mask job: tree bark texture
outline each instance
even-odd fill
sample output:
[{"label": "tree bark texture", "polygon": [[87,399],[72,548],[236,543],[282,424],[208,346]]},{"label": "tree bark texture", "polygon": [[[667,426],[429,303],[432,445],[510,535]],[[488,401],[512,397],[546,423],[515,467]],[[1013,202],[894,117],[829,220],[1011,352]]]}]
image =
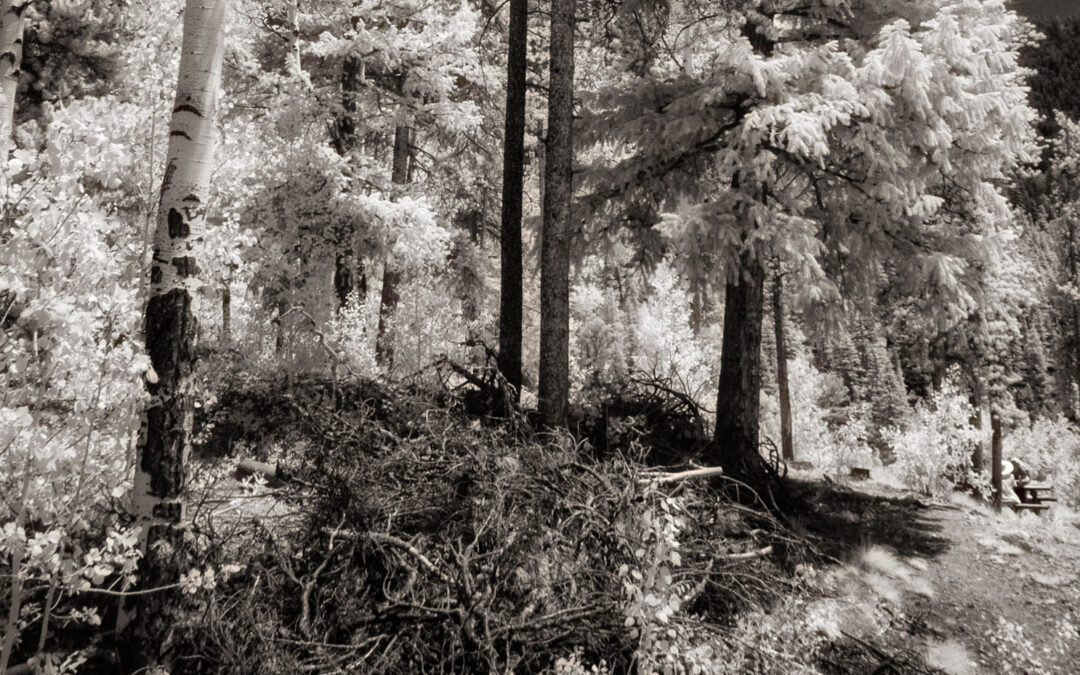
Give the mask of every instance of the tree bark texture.
[{"label": "tree bark texture", "polygon": [[538,397],[541,422],[548,426],[565,426],[567,420],[569,388],[569,256],[572,188],[572,144],[575,6],[574,0],[552,0],[551,9],[548,121],[544,183],[541,265],[541,331],[539,385]]},{"label": "tree bark texture", "polygon": [[759,451],[759,395],[761,384],[761,351],[765,272],[761,262],[752,252],[744,252],[740,257],[741,268],[737,276],[726,284],[725,295],[724,324],[714,440],[715,463],[723,467],[731,475],[753,484],[759,484],[765,476],[766,468]]},{"label": "tree bark texture", "polygon": [[[379,364],[388,370],[392,369],[394,361],[393,337],[390,331],[390,322],[396,309],[399,299],[398,286],[402,277],[392,257],[389,253],[384,264],[376,347],[376,357]],[[392,180],[395,184],[404,185],[409,180],[410,131],[409,127],[399,126],[395,130],[395,137],[392,170]]]},{"label": "tree bark texture", "polygon": [[0,159],[5,159],[10,148],[14,125],[14,117],[16,106],[16,93],[22,64],[24,24],[24,14],[29,5],[29,0],[0,0]]},{"label": "tree bark texture", "polygon": [[510,0],[508,42],[507,87],[505,110],[500,252],[501,267],[500,278],[499,339],[498,368],[509,385],[513,388],[515,401],[519,399],[522,380],[522,315],[523,311],[522,262],[522,210],[526,90],[527,0]]},{"label": "tree bark texture", "polygon": [[228,348],[231,344],[231,292],[229,284],[225,283],[222,289],[221,304],[222,315],[221,342],[223,347]]},{"label": "tree bark texture", "polygon": [[[188,0],[185,11],[177,91],[170,127],[170,136],[154,239],[149,296],[145,313],[145,339],[152,367],[146,378],[150,398],[145,409],[134,482],[134,509],[141,528],[141,543],[144,557],[140,565],[140,585],[145,588],[173,583],[179,573],[174,560],[154,550],[156,541],[176,543],[186,515],[182,492],[185,486],[192,431],[194,395],[193,371],[198,329],[195,284],[198,271],[193,245],[202,235],[206,219],[206,206],[212,173],[219,88],[221,80],[226,0]],[[138,596],[133,624],[135,649],[151,662],[156,662],[170,626],[169,593],[153,593]]]},{"label": "tree bark texture", "polygon": [[778,270],[775,275],[772,291],[772,306],[774,317],[774,326],[777,362],[777,379],[780,413],[782,458],[786,461],[794,460],[794,454],[791,409],[790,392],[788,370],[784,313],[782,295],[782,273]]},{"label": "tree bark texture", "polygon": [[[356,148],[358,143],[356,127],[357,102],[360,85],[364,78],[364,65],[359,57],[349,55],[344,58],[342,66],[341,84],[342,94],[342,112],[336,121],[336,149],[340,155],[346,155]],[[338,301],[338,311],[344,308],[350,295],[355,291],[359,293],[359,298],[362,302],[366,296],[367,282],[362,263],[356,255],[352,243],[355,233],[355,228],[350,222],[339,235],[338,249],[335,258],[334,286]]]},{"label": "tree bark texture", "polygon": [[[1080,303],[1070,300],[1071,310],[1071,326],[1072,330],[1070,355],[1072,363],[1070,382],[1080,388]],[[1080,284],[1080,276],[1078,272],[1080,252],[1077,245],[1077,225],[1073,217],[1067,217],[1068,254],[1067,256],[1068,262],[1069,282],[1074,285]],[[1072,390],[1067,392],[1064,407],[1069,418],[1075,421],[1080,414],[1073,402]]]}]

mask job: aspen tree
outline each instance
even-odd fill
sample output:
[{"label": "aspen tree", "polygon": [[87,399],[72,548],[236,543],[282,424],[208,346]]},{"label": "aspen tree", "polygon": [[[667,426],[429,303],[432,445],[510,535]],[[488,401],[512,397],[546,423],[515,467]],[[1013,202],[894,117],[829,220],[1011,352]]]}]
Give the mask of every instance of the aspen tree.
[{"label": "aspen tree", "polygon": [[[198,329],[195,285],[197,278],[196,245],[203,232],[214,157],[215,133],[224,46],[224,23],[228,0],[188,0],[184,15],[183,38],[176,97],[170,125],[170,135],[155,232],[149,295],[145,313],[145,339],[152,366],[146,377],[150,398],[145,409],[133,490],[136,515],[142,527],[141,540],[144,556],[140,571],[140,582],[144,589],[175,582],[176,564],[158,551],[169,549],[185,519],[183,496],[192,433],[194,394],[193,370]],[[139,596],[134,627],[137,649],[148,661],[155,662],[160,639],[168,631],[167,593],[152,593]]]},{"label": "aspen tree", "polygon": [[17,87],[21,68],[23,51],[24,14],[29,4],[28,0],[0,0],[0,159],[5,159],[10,146],[13,129]]}]

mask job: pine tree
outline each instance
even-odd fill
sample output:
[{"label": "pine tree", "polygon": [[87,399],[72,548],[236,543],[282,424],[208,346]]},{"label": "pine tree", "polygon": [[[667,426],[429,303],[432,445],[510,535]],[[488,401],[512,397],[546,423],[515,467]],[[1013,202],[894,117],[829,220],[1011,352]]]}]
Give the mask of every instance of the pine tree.
[{"label": "pine tree", "polygon": [[567,421],[569,390],[569,281],[573,148],[573,110],[575,1],[571,0],[552,0],[548,97],[548,129],[545,151],[546,155],[544,181],[542,250],[541,255],[541,313],[540,366],[538,395],[541,421],[549,427],[564,426]]},{"label": "pine tree", "polygon": [[[392,257],[385,260],[381,289],[379,316],[376,345],[376,352],[379,363],[389,371],[393,368],[394,360],[393,339],[388,328],[399,303],[399,293],[398,289],[401,279],[401,273]],[[395,185],[404,185],[410,182],[410,142],[411,130],[407,127],[400,125],[395,130],[393,152],[392,180]]]},{"label": "pine tree", "polygon": [[513,389],[515,400],[519,397],[522,380],[522,234],[521,230],[524,169],[524,145],[526,94],[528,0],[510,0],[510,15],[507,50],[507,85],[505,112],[500,248],[501,272],[499,316],[499,370]]},{"label": "pine tree", "polygon": [[[740,12],[709,18],[673,13],[670,21],[694,26],[670,71],[657,67],[623,87],[612,87],[590,101],[592,117],[585,136],[615,150],[589,171],[587,204],[598,211],[609,209],[612,196],[666,203],[665,229],[686,267],[721,264],[726,272],[726,306],[715,458],[756,481],[765,479],[756,444],[760,327],[763,300],[760,292],[761,258],[776,249],[793,271],[808,313],[834,304],[841,293],[866,297],[881,283],[881,270],[890,261],[902,261],[907,283],[926,290],[925,312],[945,324],[963,318],[978,304],[967,283],[973,261],[985,259],[988,247],[969,236],[973,228],[988,235],[1006,226],[1012,216],[999,184],[1009,169],[1032,157],[1032,133],[1022,72],[1017,63],[1017,18],[999,2],[927,0],[906,5],[811,2],[794,9],[788,2],[761,2],[744,11],[741,36],[733,33]],[[976,62],[979,68],[957,68],[955,64]]]}]

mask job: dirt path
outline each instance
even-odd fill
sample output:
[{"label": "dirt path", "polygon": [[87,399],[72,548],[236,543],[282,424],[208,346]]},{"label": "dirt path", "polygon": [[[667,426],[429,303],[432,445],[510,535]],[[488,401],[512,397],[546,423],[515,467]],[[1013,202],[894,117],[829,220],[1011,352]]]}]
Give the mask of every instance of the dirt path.
[{"label": "dirt path", "polygon": [[926,624],[930,662],[951,673],[1080,673],[1080,521],[1062,512],[1041,517],[1009,512],[998,515],[972,503],[959,502],[929,507],[925,514],[927,521],[938,526],[939,536],[948,543],[943,552],[929,560],[927,574],[936,593],[933,599],[913,600],[909,612],[920,613]]},{"label": "dirt path", "polygon": [[[805,518],[806,530],[830,556],[843,561],[857,561],[869,550],[880,546],[905,561],[904,574],[918,576],[920,588],[930,587],[929,597],[913,592],[903,592],[894,626],[885,634],[869,638],[882,647],[875,672],[910,672],[884,655],[905,654],[913,672],[943,672],[963,675],[1013,673],[1080,675],[1080,515],[1057,505],[1041,517],[1009,510],[997,515],[985,505],[962,496],[931,503],[915,494],[869,482],[829,485],[811,480],[804,484],[816,507]],[[836,672],[863,673],[851,668]]]}]

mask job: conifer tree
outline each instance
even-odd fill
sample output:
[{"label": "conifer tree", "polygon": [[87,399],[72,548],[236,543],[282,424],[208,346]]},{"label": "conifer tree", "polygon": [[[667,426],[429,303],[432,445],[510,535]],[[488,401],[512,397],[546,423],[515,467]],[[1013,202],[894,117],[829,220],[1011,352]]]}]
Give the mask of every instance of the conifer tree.
[{"label": "conifer tree", "polygon": [[[399,301],[398,286],[401,280],[401,272],[397,267],[398,263],[389,256],[384,263],[384,267],[381,288],[379,316],[376,346],[376,353],[379,363],[388,370],[393,369],[394,355],[392,337],[388,329]],[[392,181],[395,185],[402,186],[408,183],[410,178],[410,143],[411,129],[399,124],[395,129],[392,162]]]},{"label": "conifer tree", "polygon": [[528,0],[510,0],[509,9],[510,15],[507,49],[507,86],[505,110],[500,252],[499,359],[498,368],[514,391],[514,397],[519,397],[522,378],[522,235],[521,230],[524,169],[524,144],[526,97],[526,75]]},{"label": "conifer tree", "polygon": [[592,100],[589,139],[613,148],[590,173],[590,205],[602,212],[614,194],[668,205],[664,226],[685,266],[721,263],[726,272],[726,305],[714,459],[756,482],[766,479],[757,440],[762,258],[775,249],[794,272],[802,303],[811,312],[835,303],[841,294],[867,297],[881,282],[881,270],[890,261],[902,261],[908,284],[925,289],[930,314],[945,324],[965,316],[978,304],[967,283],[975,261],[986,259],[989,240],[970,237],[973,227],[988,236],[1007,225],[1012,217],[999,185],[1010,169],[1032,157],[1032,118],[1016,53],[1020,35],[1017,18],[1000,2],[927,0],[903,5],[815,1],[798,5],[763,0],[729,13],[711,14],[693,4],[672,15],[686,41],[670,48],[675,62],[652,70],[622,91],[612,88]]},{"label": "conifer tree", "polygon": [[[347,156],[358,147],[358,132],[357,128],[359,111],[358,106],[359,92],[364,76],[364,65],[362,59],[353,54],[348,54],[342,59],[341,74],[341,113],[336,117],[335,132],[335,146],[339,153]],[[356,254],[353,243],[356,228],[349,222],[337,233],[338,247],[335,257],[334,286],[337,295],[339,311],[344,308],[353,292],[358,292],[360,301],[366,297],[367,283],[363,262]]]},{"label": "conifer tree", "polygon": [[541,421],[548,426],[564,426],[567,420],[569,389],[569,271],[570,255],[573,143],[573,105],[575,0],[552,0],[551,16],[548,100],[548,130],[545,151],[542,248],[541,255],[541,321],[539,386],[538,395]]}]

